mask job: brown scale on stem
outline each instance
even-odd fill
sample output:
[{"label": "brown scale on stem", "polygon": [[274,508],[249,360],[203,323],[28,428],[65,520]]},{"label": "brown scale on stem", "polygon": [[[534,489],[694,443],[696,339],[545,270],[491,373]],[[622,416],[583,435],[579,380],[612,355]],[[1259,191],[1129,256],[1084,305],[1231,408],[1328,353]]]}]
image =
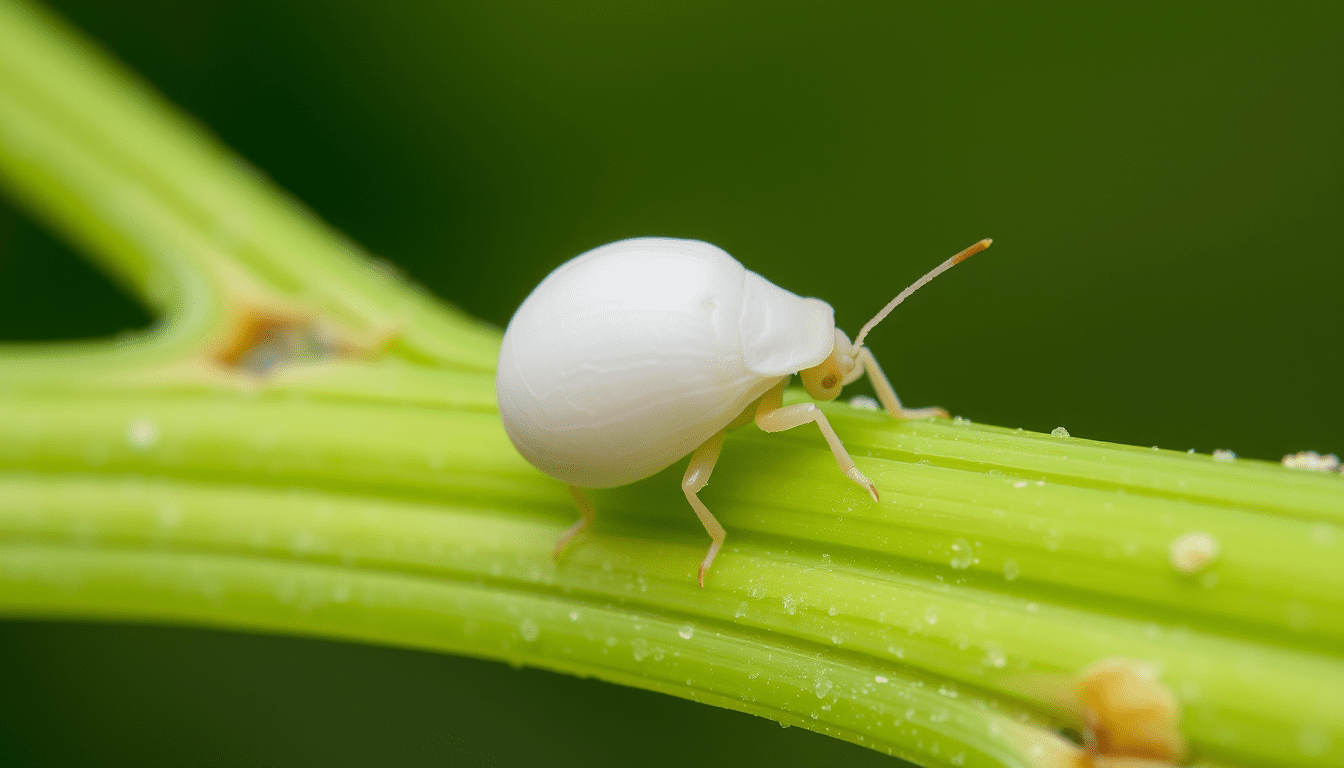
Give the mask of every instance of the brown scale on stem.
[{"label": "brown scale on stem", "polygon": [[390,339],[390,333],[358,338],[344,331],[335,323],[314,315],[297,311],[253,308],[240,308],[231,313],[235,316],[206,354],[213,362],[231,371],[255,377],[262,377],[276,369],[292,363],[313,362],[336,358],[365,358],[375,356]]},{"label": "brown scale on stem", "polygon": [[1088,751],[1099,756],[1134,758],[1173,763],[1181,759],[1186,751],[1185,741],[1179,731],[1180,707],[1173,693],[1161,682],[1156,667],[1131,659],[1111,658],[1097,663],[1084,672],[1078,680],[1077,693],[1083,707],[1086,726],[1085,738]]},{"label": "brown scale on stem", "polygon": [[277,296],[254,282],[250,277],[228,270],[222,270],[224,314],[219,328],[204,350],[207,365],[252,379],[262,378],[288,365],[310,363],[333,359],[359,359],[376,357],[400,332],[395,330],[358,332],[295,299]]},{"label": "brown scale on stem", "polygon": [[1067,742],[1056,734],[1037,730],[1034,738],[1021,744],[1034,758],[1031,764],[1040,768],[1173,768],[1181,764],[1187,753],[1187,746],[1179,727],[1181,708],[1174,694],[1160,679],[1159,671],[1155,666],[1135,659],[1115,657],[1101,660],[1075,676],[1053,675],[1031,675],[1019,678],[1016,687],[1032,698],[1051,702],[1073,715],[1073,719],[1082,726],[1082,746]]}]

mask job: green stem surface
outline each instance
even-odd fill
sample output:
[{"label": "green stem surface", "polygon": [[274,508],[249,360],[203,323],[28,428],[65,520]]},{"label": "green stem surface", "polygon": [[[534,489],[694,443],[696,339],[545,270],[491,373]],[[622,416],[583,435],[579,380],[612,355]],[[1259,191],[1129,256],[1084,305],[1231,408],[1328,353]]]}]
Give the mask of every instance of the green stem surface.
[{"label": "green stem surface", "polygon": [[[1067,765],[1079,752],[1057,729],[1084,727],[1069,691],[1077,674],[1107,657],[1154,663],[1184,710],[1180,728],[1197,758],[1229,765],[1344,765],[1344,480],[1337,476],[948,421],[894,422],[884,415],[837,403],[822,406],[861,468],[883,492],[877,504],[838,471],[823,440],[810,428],[769,436],[751,427],[732,433],[704,498],[730,534],[703,590],[694,575],[708,541],[678,490],[678,467],[636,485],[593,494],[600,521],[556,562],[550,548],[576,515],[564,487],[528,466],[511,447],[495,412],[492,372],[499,334],[391,278],[128,76],[41,12],[0,0],[0,177],[15,196],[165,317],[164,326],[139,339],[64,347],[0,348],[0,614],[169,622],[359,640],[499,659],[656,690],[807,727],[931,766]],[[250,377],[211,364],[201,351],[242,308],[269,301],[354,333],[389,333],[381,353],[329,355]],[[1171,545],[1191,531],[1214,538],[1219,555],[1193,574],[1173,567]]]}]

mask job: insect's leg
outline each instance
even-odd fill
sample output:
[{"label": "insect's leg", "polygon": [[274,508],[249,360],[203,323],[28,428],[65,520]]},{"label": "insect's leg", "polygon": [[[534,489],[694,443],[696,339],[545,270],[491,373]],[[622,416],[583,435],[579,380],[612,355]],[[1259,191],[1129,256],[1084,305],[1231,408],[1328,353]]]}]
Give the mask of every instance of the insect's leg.
[{"label": "insect's leg", "polygon": [[698,493],[707,483],[714,466],[720,454],[724,439],[724,432],[720,431],[693,452],[682,482],[682,489],[687,499],[712,539],[710,547],[700,566],[698,576],[699,584],[703,589],[705,575],[726,537],[726,531],[698,497]]},{"label": "insect's leg", "polygon": [[902,407],[889,381],[885,376],[872,354],[867,348],[861,347],[858,354],[859,360],[866,371],[880,401],[884,407],[895,419],[914,419],[932,417],[949,418],[948,412],[940,407],[909,409]]},{"label": "insect's leg", "polygon": [[573,538],[592,524],[595,518],[595,509],[585,493],[581,488],[574,486],[567,486],[581,515],[581,519],[575,523],[563,533],[557,542],[553,550],[553,558],[557,558]]},{"label": "insect's leg", "polygon": [[765,432],[776,432],[789,429],[814,421],[829,445],[835,458],[841,469],[849,478],[867,489],[876,502],[879,498],[876,486],[858,469],[825,416],[814,403],[801,403],[789,406],[782,406],[783,382],[762,397],[758,406],[755,419],[758,426]]}]

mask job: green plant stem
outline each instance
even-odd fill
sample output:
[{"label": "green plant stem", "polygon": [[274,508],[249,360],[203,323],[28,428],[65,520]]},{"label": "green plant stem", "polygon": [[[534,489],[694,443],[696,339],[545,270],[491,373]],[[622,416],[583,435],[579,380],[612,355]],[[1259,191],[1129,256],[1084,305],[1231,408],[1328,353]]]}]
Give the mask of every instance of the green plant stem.
[{"label": "green plant stem", "polygon": [[212,325],[208,310],[220,311],[220,302],[201,301],[200,291],[245,298],[262,288],[299,300],[333,320],[367,332],[397,331],[396,352],[444,367],[492,369],[497,332],[409,288],[362,257],[357,247],[314,220],[314,215],[264,181],[259,173],[223,148],[145,86],[36,9],[8,0],[0,6],[0,175],[18,198],[80,246],[138,297],[180,323],[190,316],[198,330]]},{"label": "green plant stem", "polygon": [[[165,328],[140,339],[63,348],[0,348],[0,614],[175,622],[361,640],[501,659],[656,690],[797,724],[933,766],[1066,765],[1079,751],[1055,730],[1084,726],[1067,694],[1077,673],[1116,655],[1156,663],[1185,712],[1180,728],[1198,757],[1230,765],[1328,766],[1344,763],[1344,593],[1344,479],[1268,465],[1024,433],[962,422],[894,422],[883,415],[835,403],[823,407],[862,469],[883,491],[877,505],[842,475],[814,429],[768,436],[751,427],[732,434],[704,498],[730,533],[704,590],[693,577],[708,540],[677,491],[677,467],[631,487],[595,493],[600,522],[556,562],[550,548],[576,515],[564,487],[528,466],[511,447],[495,413],[492,370],[499,334],[389,277],[133,80],[34,9],[0,0],[0,174],[13,194],[169,319]],[[348,355],[284,366],[259,379],[203,363],[202,348],[248,302],[279,302],[357,333],[396,331],[381,355]],[[1194,530],[1217,539],[1219,557],[1193,575],[1172,567],[1172,541]]]},{"label": "green plant stem", "polygon": [[[556,565],[548,552],[573,515],[563,489],[526,466],[509,445],[493,414],[310,398],[238,396],[230,402],[210,393],[196,396],[13,398],[0,420],[4,463],[31,472],[7,477],[0,531],[7,541],[136,551],[197,553],[407,574],[447,582],[489,582],[512,593],[577,605],[622,605],[626,613],[744,635],[862,658],[871,677],[931,676],[944,691],[964,688],[969,701],[992,693],[1009,710],[1052,709],[1021,694],[1020,681],[1027,672],[1071,673],[1109,655],[1161,660],[1168,683],[1186,694],[1187,734],[1205,745],[1243,754],[1326,712],[1339,680],[1339,660],[1311,648],[1331,646],[1328,620],[1288,630],[1279,616],[1248,611],[1236,625],[1219,616],[1221,591],[1263,601],[1306,600],[1317,590],[1292,591],[1304,573],[1338,584],[1339,542],[1321,536],[1327,525],[1185,501],[1184,519],[1161,523],[1170,502],[1099,487],[1087,476],[1018,486],[1051,460],[1032,456],[1031,440],[1070,442],[963,424],[902,424],[866,433],[921,446],[926,466],[893,459],[867,458],[863,468],[890,493],[876,506],[846,485],[821,445],[747,432],[734,436],[711,499],[733,536],[706,590],[696,589],[693,574],[704,540],[674,492],[673,477],[598,496],[611,521]],[[1109,448],[1111,462],[1127,459],[1130,474],[1162,486],[1193,464],[1207,476],[1203,493],[1216,497],[1242,473],[1201,456]],[[1226,549],[1213,587],[1172,571],[1165,546],[1193,523],[1215,534]],[[659,668],[651,653],[613,656],[586,673],[618,680]],[[879,446],[861,440],[869,413],[830,405],[829,415],[857,452],[878,453]],[[452,637],[443,640],[462,652],[510,658],[495,636]],[[947,467],[1003,441],[1027,443],[1019,452],[996,445],[997,462],[973,470]],[[554,667],[570,663],[516,639],[509,650],[525,663]],[[1288,490],[1337,480],[1270,468]],[[760,647],[748,644],[721,663],[751,670]],[[881,733],[823,719],[827,731],[879,740]],[[824,688],[830,662],[817,657],[809,678]],[[1245,638],[1257,634],[1280,643],[1299,635],[1299,651]],[[1337,596],[1324,589],[1318,614],[1329,619]],[[1298,557],[1264,557],[1278,538]],[[1120,514],[1095,514],[1115,499],[1130,505]],[[526,613],[515,606],[507,616],[516,632]],[[202,595],[201,611],[231,614]],[[1020,563],[1016,575],[1001,570],[1008,556]],[[940,439],[956,453],[942,455],[930,447]],[[967,560],[957,560],[958,540],[967,544]],[[1116,579],[1143,587],[1117,591]],[[1108,559],[1095,548],[1119,547]],[[705,693],[688,683],[681,695]]]}]

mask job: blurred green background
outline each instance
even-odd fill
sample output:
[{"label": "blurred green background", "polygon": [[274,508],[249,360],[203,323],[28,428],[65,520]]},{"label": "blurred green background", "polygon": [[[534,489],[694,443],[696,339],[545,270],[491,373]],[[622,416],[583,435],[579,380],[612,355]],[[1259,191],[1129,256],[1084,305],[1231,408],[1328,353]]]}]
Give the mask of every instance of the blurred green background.
[{"label": "blurred green background", "polygon": [[[948,255],[987,235],[995,247],[927,287],[872,334],[869,343],[908,405],[939,405],[976,421],[1177,450],[1225,448],[1270,461],[1295,450],[1344,451],[1340,299],[1344,286],[1344,4],[689,3],[151,2],[58,1],[52,5],[322,217],[447,300],[499,326],[547,271],[580,251],[627,236],[656,235],[708,239],[780,286],[829,301],[850,334],[899,290]],[[44,765],[434,764],[875,765],[893,761],[814,734],[669,698],[495,664],[404,651],[193,630],[0,622],[0,763]],[[109,335],[152,322],[144,311],[0,197],[0,340],[41,340]]]}]

